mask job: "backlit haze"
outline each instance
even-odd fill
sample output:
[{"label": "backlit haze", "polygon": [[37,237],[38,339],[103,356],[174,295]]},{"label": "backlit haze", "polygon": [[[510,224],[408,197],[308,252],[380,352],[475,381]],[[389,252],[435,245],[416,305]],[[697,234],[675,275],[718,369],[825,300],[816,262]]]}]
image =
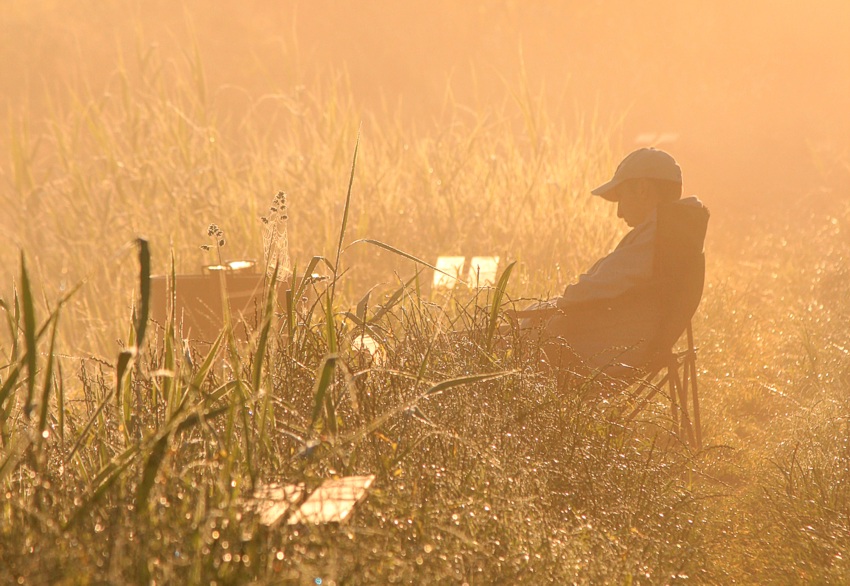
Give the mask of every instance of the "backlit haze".
[{"label": "backlit haze", "polygon": [[346,75],[356,102],[365,113],[391,112],[422,128],[438,118],[449,89],[453,100],[474,109],[500,105],[523,83],[533,93],[543,93],[550,116],[620,122],[617,155],[643,144],[655,144],[673,152],[685,170],[685,192],[699,194],[710,204],[770,204],[847,190],[850,107],[850,3],[838,1],[808,3],[777,0],[698,2],[577,2],[447,1],[277,2],[256,0],[236,3],[182,2],[115,2],[28,0],[7,4],[0,20],[0,56],[4,69],[0,89],[4,110],[26,104],[34,121],[47,109],[47,96],[65,83],[105,83],[118,64],[119,53],[131,54],[139,43],[156,43],[175,58],[192,49],[187,35],[196,35],[210,86],[231,85],[233,106],[239,107],[241,91],[251,96],[310,83],[318,74]]},{"label": "backlit haze", "polygon": [[[850,0],[2,0],[0,14],[0,583],[545,583],[850,584]],[[664,148],[682,164],[685,196],[698,195],[712,212],[705,244],[705,288],[693,321],[692,349],[678,353],[693,383],[636,385],[638,370],[611,364],[629,380],[615,380],[593,365],[546,366],[559,326],[517,331],[508,311],[556,296],[614,247],[628,229],[609,202],[590,195],[627,153],[645,145]],[[277,305],[264,269],[241,282],[263,283],[267,298],[202,269],[248,259],[281,269]],[[318,482],[354,475],[370,494],[325,501]],[[314,528],[304,525],[306,508],[349,501],[352,515]],[[703,449],[674,423],[689,391]],[[231,297],[231,319],[192,321],[189,313],[210,316],[225,292]],[[632,348],[612,339],[603,354],[620,363]],[[577,330],[602,343],[605,330],[579,318]],[[273,503],[278,521],[267,529],[256,522]],[[472,286],[422,267],[433,264],[456,272]],[[637,271],[623,271],[623,281],[642,293]],[[637,311],[622,323],[627,330],[651,317]],[[648,251],[649,228],[632,248]],[[489,271],[497,286],[476,287]]]}]

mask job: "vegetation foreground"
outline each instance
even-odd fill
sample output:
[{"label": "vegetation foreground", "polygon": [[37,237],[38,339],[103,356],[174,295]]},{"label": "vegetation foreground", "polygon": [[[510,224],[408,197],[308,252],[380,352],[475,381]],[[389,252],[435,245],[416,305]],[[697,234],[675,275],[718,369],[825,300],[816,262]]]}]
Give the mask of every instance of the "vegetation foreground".
[{"label": "vegetation foreground", "polygon": [[[356,166],[350,164],[357,121],[341,87],[285,97],[274,136],[262,130],[270,113],[253,111],[237,125],[217,121],[215,103],[203,91],[198,62],[169,79],[145,57],[137,80],[122,71],[109,96],[78,96],[81,107],[48,120],[37,152],[23,128],[14,132],[4,224],[30,256],[4,260],[6,332],[0,346],[0,582],[21,583],[624,583],[843,583],[850,579],[850,428],[847,389],[850,384],[847,207],[835,204],[786,224],[781,217],[764,219],[761,227],[712,226],[725,231],[709,254],[709,285],[696,321],[706,447],[695,453],[670,433],[663,401],[627,425],[621,414],[631,401],[628,393],[608,393],[617,382],[578,376],[560,383],[522,355],[535,352],[496,332],[513,297],[552,291],[610,245],[613,222],[584,194],[609,162],[606,134],[580,121],[567,129],[548,120],[535,97],[517,93],[515,118],[503,112],[473,117],[456,105],[438,130],[415,137],[373,121]],[[195,268],[207,223],[218,221],[237,257],[261,250],[258,216],[281,181],[293,184],[292,226],[294,258],[322,257],[295,274],[323,268],[328,279],[313,283],[297,312],[282,312],[271,302],[258,310],[258,327],[244,340],[229,325],[213,344],[184,345],[175,315],[162,323],[147,322],[146,275]],[[317,487],[325,478],[374,474],[368,495],[343,524],[261,524],[249,498],[266,482]],[[424,290],[430,274],[390,249],[352,241],[374,237],[423,258],[474,249],[519,261],[496,287],[444,296]],[[132,262],[105,256],[142,231]],[[365,353],[356,341],[365,332],[380,344],[379,354]]]}]

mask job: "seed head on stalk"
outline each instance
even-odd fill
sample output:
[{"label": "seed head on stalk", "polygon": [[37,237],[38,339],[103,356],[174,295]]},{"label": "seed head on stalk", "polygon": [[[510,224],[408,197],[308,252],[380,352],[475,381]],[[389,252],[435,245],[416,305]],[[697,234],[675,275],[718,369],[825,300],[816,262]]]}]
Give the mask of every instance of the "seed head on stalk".
[{"label": "seed head on stalk", "polygon": [[218,259],[220,266],[222,263],[221,248],[225,246],[226,242],[223,231],[215,223],[209,224],[207,236],[213,241],[214,245],[204,244],[199,247],[203,250],[210,251],[215,245],[218,255]]},{"label": "seed head on stalk", "polygon": [[288,247],[288,236],[287,231],[288,211],[287,196],[283,191],[279,191],[274,197],[269,210],[268,216],[262,216],[261,220],[264,226],[263,238],[264,248],[264,255],[266,266],[266,272],[269,277],[273,276],[277,267],[277,281],[285,281],[292,273]]}]

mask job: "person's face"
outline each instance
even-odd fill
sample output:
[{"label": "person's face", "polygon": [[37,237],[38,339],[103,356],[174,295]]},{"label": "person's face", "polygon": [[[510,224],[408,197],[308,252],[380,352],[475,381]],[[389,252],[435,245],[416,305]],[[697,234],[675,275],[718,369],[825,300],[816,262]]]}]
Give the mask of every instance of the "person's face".
[{"label": "person's face", "polygon": [[618,217],[623,219],[629,227],[633,228],[642,223],[647,219],[652,211],[657,205],[657,199],[651,195],[641,182],[630,181],[622,184],[617,187],[618,204]]}]

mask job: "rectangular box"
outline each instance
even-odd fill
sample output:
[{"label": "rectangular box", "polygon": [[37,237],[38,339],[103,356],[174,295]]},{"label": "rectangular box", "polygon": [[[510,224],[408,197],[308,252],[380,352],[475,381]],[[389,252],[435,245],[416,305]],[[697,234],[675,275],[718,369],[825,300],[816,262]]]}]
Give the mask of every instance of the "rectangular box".
[{"label": "rectangular box", "polygon": [[[224,314],[222,310],[221,271],[213,271],[207,274],[176,275],[176,319],[180,337],[195,342],[212,343],[224,327]],[[224,281],[236,338],[245,339],[251,331],[256,329],[263,315],[265,300],[264,284],[271,281],[262,274],[225,271]],[[151,276],[151,319],[165,327],[169,303],[168,278],[163,275]],[[291,280],[277,282],[276,312],[286,312],[286,291],[291,287]]]}]

